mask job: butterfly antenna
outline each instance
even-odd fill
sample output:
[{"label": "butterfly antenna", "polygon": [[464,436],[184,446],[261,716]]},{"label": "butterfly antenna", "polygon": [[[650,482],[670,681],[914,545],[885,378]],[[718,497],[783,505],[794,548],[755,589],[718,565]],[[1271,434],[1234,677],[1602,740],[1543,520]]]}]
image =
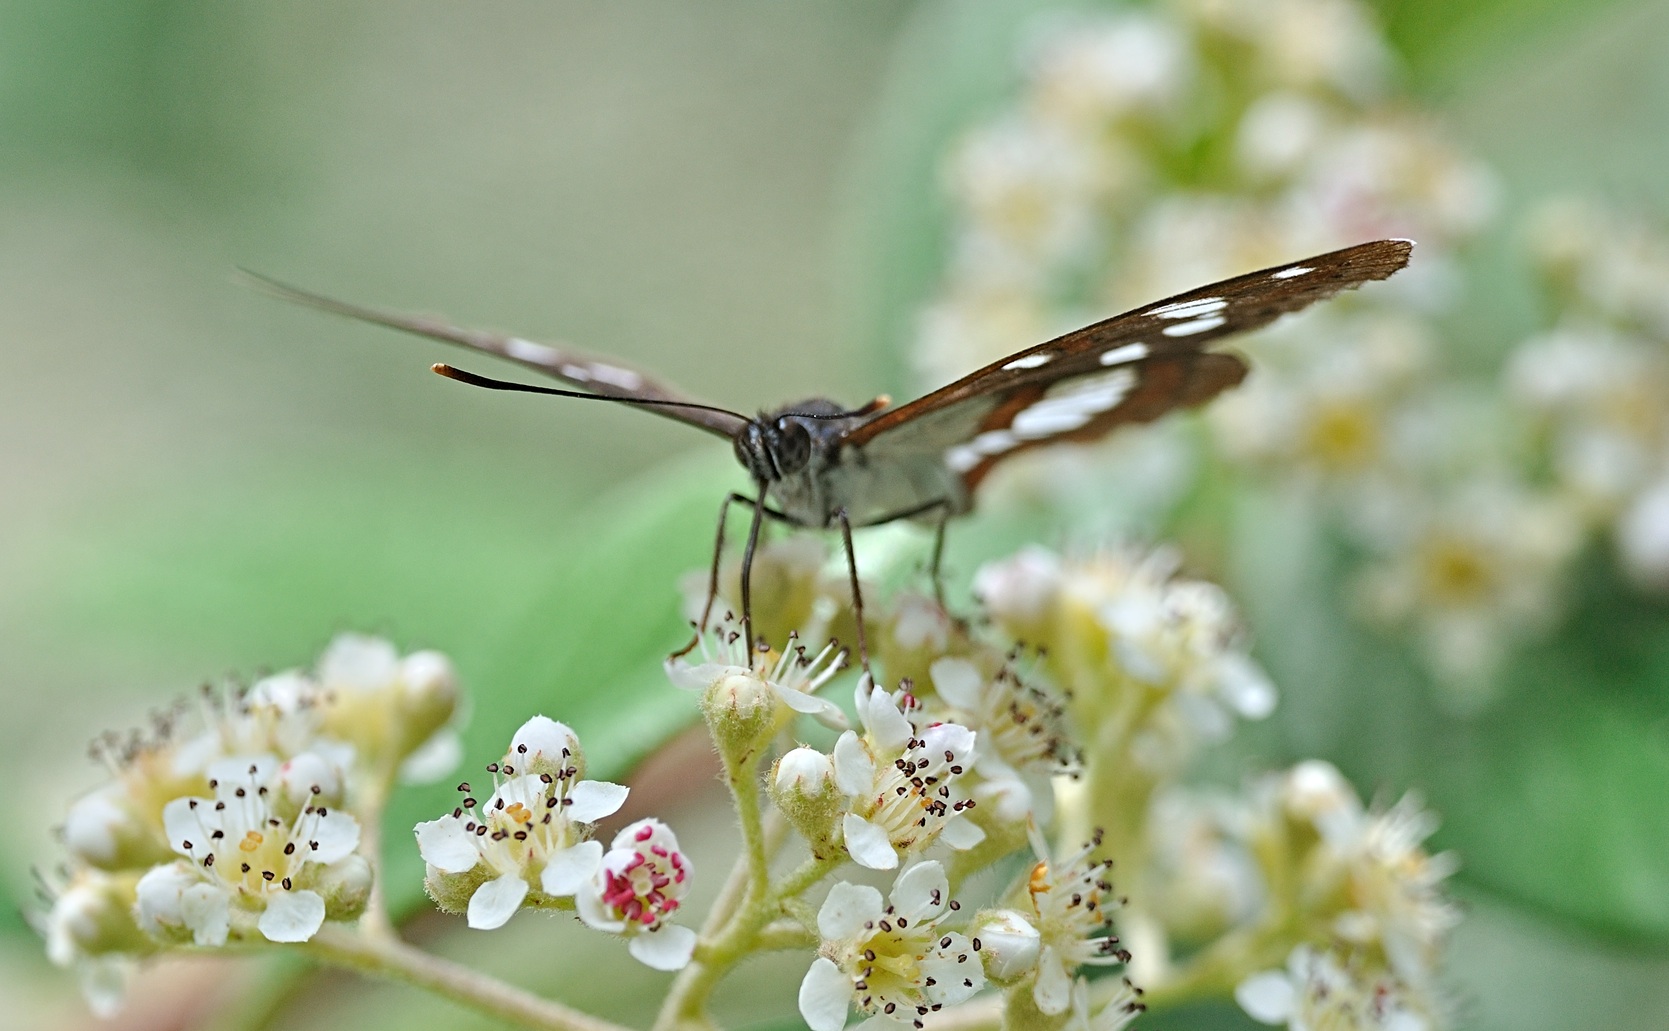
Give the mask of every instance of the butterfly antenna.
[{"label": "butterfly antenna", "polygon": [[746,420],[745,416],[716,406],[666,399],[642,398],[600,394],[540,386],[490,378],[462,370],[445,363],[436,363],[431,366],[432,371],[447,378],[478,387],[488,389],[607,401],[646,406],[666,406],[705,410],[734,416]]}]

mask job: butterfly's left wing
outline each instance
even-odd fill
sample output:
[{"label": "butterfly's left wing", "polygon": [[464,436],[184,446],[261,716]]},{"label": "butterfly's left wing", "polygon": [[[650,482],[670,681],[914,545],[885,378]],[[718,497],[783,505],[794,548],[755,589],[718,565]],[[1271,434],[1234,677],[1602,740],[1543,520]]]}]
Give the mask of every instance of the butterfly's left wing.
[{"label": "butterfly's left wing", "polygon": [[1151,421],[1172,410],[1201,404],[1244,379],[1248,366],[1236,355],[1208,351],[1206,346],[1228,335],[1249,331],[1362,283],[1385,279],[1407,265],[1413,244],[1406,240],[1382,240],[1359,245],[1229,279],[1135,309],[1010,356],[923,397],[854,427],[842,439],[842,448],[856,449],[867,465],[940,463],[961,484],[964,500],[998,461],[1028,449],[1057,442],[1095,440],[1120,425]]}]

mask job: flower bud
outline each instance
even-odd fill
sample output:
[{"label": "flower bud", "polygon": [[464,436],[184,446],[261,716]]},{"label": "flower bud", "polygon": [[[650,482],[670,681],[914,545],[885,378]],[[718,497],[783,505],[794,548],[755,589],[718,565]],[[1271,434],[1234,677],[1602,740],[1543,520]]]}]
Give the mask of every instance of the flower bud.
[{"label": "flower bud", "polygon": [[837,822],[846,810],[845,795],[837,788],[833,761],[830,756],[811,748],[802,746],[789,751],[777,761],[771,780],[771,795],[777,807],[811,845],[814,854],[825,855],[840,847]]},{"label": "flower bud", "polygon": [[528,720],[516,731],[500,765],[517,774],[548,776],[558,780],[571,777],[576,780],[584,777],[586,760],[576,733],[565,724],[542,715],[536,715]]},{"label": "flower bud", "polygon": [[450,722],[456,710],[458,691],[456,672],[449,658],[436,651],[420,651],[407,656],[400,661],[399,680],[401,687],[400,710],[405,723],[406,754],[410,754]]},{"label": "flower bud", "polygon": [[109,871],[140,868],[169,859],[172,854],[154,821],[145,819],[134,805],[123,783],[111,783],[81,798],[69,808],[62,829],[63,839],[72,854],[91,865]]},{"label": "flower bud", "polygon": [[324,899],[327,920],[354,920],[363,913],[370,897],[374,874],[369,861],[362,855],[355,853],[322,869],[310,886]]},{"label": "flower bud", "polygon": [[987,977],[1000,986],[1013,984],[1036,969],[1041,949],[1041,937],[1038,929],[1024,914],[1012,909],[982,911],[969,932],[971,939],[979,943],[980,955]]},{"label": "flower bud", "polygon": [[133,918],[136,876],[131,874],[113,876],[99,871],[83,870],[58,894],[44,922],[48,957],[56,966],[67,967],[86,957],[116,954],[143,954],[155,948],[140,931]]},{"label": "flower bud", "polygon": [[779,704],[776,695],[765,681],[755,674],[729,667],[704,692],[701,704],[703,714],[716,745],[727,762],[736,762],[747,758],[770,739],[778,726]]}]

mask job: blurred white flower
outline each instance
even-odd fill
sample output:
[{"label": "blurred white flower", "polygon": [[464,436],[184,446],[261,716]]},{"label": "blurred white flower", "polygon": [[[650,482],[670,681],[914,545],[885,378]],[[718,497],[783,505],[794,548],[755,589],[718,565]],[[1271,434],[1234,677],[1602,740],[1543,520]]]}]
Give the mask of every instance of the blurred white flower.
[{"label": "blurred white flower", "polygon": [[921,1025],[921,1018],[931,1011],[969,999],[985,985],[985,975],[973,944],[962,933],[941,931],[937,925],[956,909],[942,865],[931,860],[904,869],[893,885],[887,905],[875,888],[840,881],[833,886],[818,913],[819,955],[803,979],[799,992],[799,1010],[811,1031],[841,1031],[852,1006],[882,1020],[878,1027]]},{"label": "blurred white flower", "polygon": [[1178,556],[1171,550],[1105,552],[1091,558],[1059,560],[1033,547],[1010,559],[988,564],[976,574],[976,589],[996,621],[1009,635],[1045,651],[1045,666],[1068,693],[1072,715],[1079,728],[1093,728],[1132,694],[1142,699],[1143,720],[1129,727],[1134,762],[1150,771],[1175,769],[1199,743],[1223,740],[1236,718],[1259,719],[1269,715],[1276,701],[1272,683],[1247,653],[1235,612],[1225,593],[1213,584],[1176,577]]},{"label": "blurred white flower", "polygon": [[138,959],[156,948],[139,930],[134,920],[135,876],[112,874],[85,868],[72,875],[65,884],[49,885],[52,906],[47,913],[31,918],[46,940],[47,957],[54,965],[75,971],[88,1006],[98,1017],[109,1018],[119,1010],[138,965]]},{"label": "blurred white flower", "polygon": [[1377,543],[1383,557],[1361,575],[1359,586],[1366,613],[1375,620],[1412,630],[1433,670],[1458,692],[1450,699],[1463,705],[1487,694],[1499,663],[1514,643],[1545,628],[1558,612],[1560,577],[1581,541],[1577,514],[1562,499],[1499,480],[1477,479],[1438,499],[1404,496],[1401,511],[1384,525],[1399,532],[1382,534]]},{"label": "blurred white flower", "polygon": [[213,798],[187,797],[168,802],[163,815],[169,843],[184,860],[153,869],[137,885],[137,911],[142,929],[165,940],[187,937],[198,946],[224,945],[231,933],[247,934],[249,920],[268,941],[296,942],[309,940],[328,916],[324,882],[344,872],[337,867],[365,864],[354,852],[359,842],[360,826],[350,814],[308,801],[293,803],[283,785],[285,766],[270,756],[221,760],[209,768]]},{"label": "blurred white flower", "polygon": [[946,656],[931,663],[930,674],[936,702],[929,710],[946,720],[975,731],[975,769],[983,785],[993,787],[993,797],[1005,811],[997,815],[1006,822],[1018,823],[1038,812],[1046,819],[1050,789],[1047,778],[1071,770],[1074,760],[1062,703],[1038,688],[1026,686],[1008,664],[989,678],[969,659]]},{"label": "blurred white flower", "polygon": [[670,827],[655,819],[643,819],[628,826],[617,834],[599,869],[575,896],[579,917],[590,927],[627,937],[630,954],[650,968],[669,971],[682,968],[689,962],[698,938],[693,930],[670,922],[688,891],[692,868]]},{"label": "blurred white flower", "polygon": [[1319,1031],[1348,1028],[1357,1031],[1434,1031],[1443,1024],[1438,1002],[1385,972],[1376,972],[1331,952],[1301,945],[1292,952],[1286,969],[1256,973],[1235,987],[1235,999],[1246,1013],[1264,1024],[1288,1026],[1293,1031]]}]

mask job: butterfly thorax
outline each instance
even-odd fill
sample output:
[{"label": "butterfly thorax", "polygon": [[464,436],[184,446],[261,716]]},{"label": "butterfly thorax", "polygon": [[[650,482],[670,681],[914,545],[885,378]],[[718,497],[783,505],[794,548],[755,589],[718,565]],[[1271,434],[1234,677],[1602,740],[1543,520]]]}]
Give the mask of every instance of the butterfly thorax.
[{"label": "butterfly thorax", "polygon": [[741,465],[763,486],[773,506],[791,522],[804,526],[833,527],[844,510],[853,526],[876,524],[943,500],[952,514],[966,509],[968,500],[957,479],[947,471],[936,453],[924,454],[917,460],[870,462],[863,449],[852,445],[847,435],[876,415],[875,407],[854,411],[826,398],[802,401],[753,418],[734,436],[734,450]]}]

